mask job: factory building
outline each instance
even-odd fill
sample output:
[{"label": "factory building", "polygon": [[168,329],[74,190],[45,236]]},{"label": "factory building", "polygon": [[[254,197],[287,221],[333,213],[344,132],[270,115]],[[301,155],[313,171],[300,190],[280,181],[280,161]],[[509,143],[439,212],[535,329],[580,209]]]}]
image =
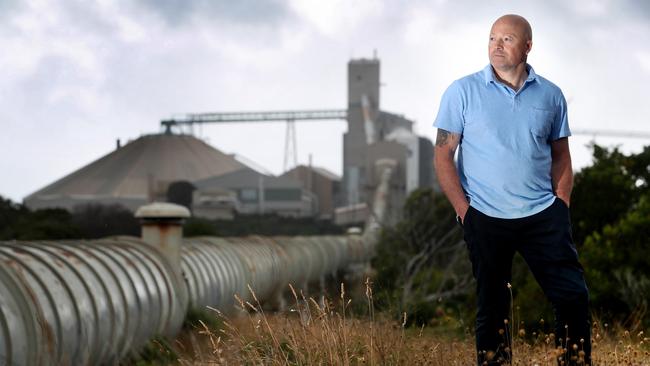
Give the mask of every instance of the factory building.
[{"label": "factory building", "polygon": [[271,213],[290,216],[312,216],[315,211],[315,198],[301,186],[300,182],[286,178],[277,178],[259,173],[232,155],[225,154],[192,135],[153,134],[143,136],[122,146],[97,160],[30,195],[24,199],[24,204],[32,210],[47,208],[61,208],[71,211],[89,204],[120,205],[132,211],[151,201],[169,201],[174,188],[180,187],[181,197],[188,196],[188,202],[178,202],[196,210],[195,216],[210,218],[232,218],[234,214]]},{"label": "factory building", "polygon": [[302,188],[314,194],[317,217],[321,219],[332,219],[334,214],[334,210],[337,205],[340,194],[341,177],[323,168],[311,166],[300,165],[280,175],[300,182]]},{"label": "factory building", "polygon": [[[306,217],[313,216],[316,212],[316,198],[312,193],[303,188],[300,182],[285,176],[277,177],[266,175],[249,168],[244,168],[239,170],[225,174],[200,180],[194,182],[196,199],[193,203],[193,208],[196,216],[210,218],[219,218],[217,212],[221,213],[222,209],[216,210],[210,208],[214,207],[223,206],[229,202],[232,206],[232,212],[243,214],[266,214],[270,213],[290,217]],[[229,193],[224,195],[224,191]]]},{"label": "factory building", "polygon": [[178,181],[194,181],[235,171],[247,167],[232,156],[221,152],[201,140],[189,135],[154,134],[143,136],[122,146],[118,142],[118,148],[110,153],[26,197],[23,203],[32,210],[47,208],[61,208],[72,211],[77,207],[89,204],[119,204],[133,211],[151,201],[166,200],[167,191],[171,183]]},{"label": "factory building", "polygon": [[390,183],[390,199],[387,219],[389,224],[395,222],[400,218],[402,205],[409,193],[418,188],[425,187],[435,187],[435,180],[433,174],[433,146],[430,140],[416,135],[412,131],[413,122],[400,115],[380,110],[380,63],[377,58],[352,60],[348,64],[348,110],[347,115],[348,129],[343,138],[343,160],[342,205],[335,210],[335,221],[340,224],[351,224],[364,222],[374,209],[369,206],[379,181],[374,167],[380,159],[392,159],[397,166]]}]

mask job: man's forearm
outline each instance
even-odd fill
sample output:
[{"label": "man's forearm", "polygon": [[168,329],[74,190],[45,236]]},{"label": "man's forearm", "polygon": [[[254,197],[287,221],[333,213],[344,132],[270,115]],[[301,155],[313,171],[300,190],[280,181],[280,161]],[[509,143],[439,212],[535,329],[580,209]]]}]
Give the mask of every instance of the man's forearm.
[{"label": "man's forearm", "polygon": [[436,174],[441,188],[444,193],[454,208],[457,215],[464,219],[465,214],[469,206],[463,190],[461,186],[459,177],[456,166],[453,160],[453,154],[451,157],[442,151],[436,151],[434,162]]},{"label": "man's forearm", "polygon": [[564,201],[568,206],[570,203],[570,198],[573,185],[573,175],[571,159],[567,138],[554,142],[552,149],[552,163],[551,172],[552,184],[555,195]]},{"label": "man's forearm", "polygon": [[569,205],[570,203],[570,198],[573,185],[573,176],[571,164],[570,160],[565,161],[553,162],[552,171],[552,175],[553,185],[556,196],[561,199]]}]

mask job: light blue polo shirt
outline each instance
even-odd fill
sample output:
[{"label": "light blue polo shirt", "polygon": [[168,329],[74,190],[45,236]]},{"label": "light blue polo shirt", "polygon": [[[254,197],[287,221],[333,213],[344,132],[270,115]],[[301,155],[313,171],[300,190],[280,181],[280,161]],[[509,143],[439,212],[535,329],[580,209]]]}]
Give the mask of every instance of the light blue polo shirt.
[{"label": "light blue polo shirt", "polygon": [[559,87],[534,72],[533,68],[527,65],[528,77],[519,91],[515,91],[497,80],[489,64],[481,71],[467,76],[453,82],[443,95],[437,117],[434,123],[435,127],[461,135],[457,163],[461,184],[472,207],[489,216],[500,218],[520,218],[535,214],[550,206],[554,200],[551,177],[551,141],[571,135],[568,124],[566,101]]}]

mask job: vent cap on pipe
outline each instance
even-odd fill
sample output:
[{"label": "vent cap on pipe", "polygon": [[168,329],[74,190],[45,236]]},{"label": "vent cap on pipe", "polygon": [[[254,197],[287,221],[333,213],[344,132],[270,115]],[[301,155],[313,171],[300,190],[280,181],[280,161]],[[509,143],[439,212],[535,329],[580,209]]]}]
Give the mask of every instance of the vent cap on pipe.
[{"label": "vent cap on pipe", "polygon": [[172,203],[162,202],[153,202],[153,203],[140,207],[135,214],[135,218],[148,219],[181,219],[190,217],[190,211],[186,207]]},{"label": "vent cap on pipe", "polygon": [[361,235],[362,233],[362,229],[358,227],[351,227],[347,229],[346,234],[351,235]]},{"label": "vent cap on pipe", "polygon": [[141,207],[135,212],[135,217],[140,219],[142,227],[142,241],[154,247],[161,252],[171,265],[178,278],[182,279],[181,261],[180,257],[181,253],[182,237],[182,226],[184,219],[190,217],[190,212],[186,207],[175,204],[163,202],[155,202]]}]

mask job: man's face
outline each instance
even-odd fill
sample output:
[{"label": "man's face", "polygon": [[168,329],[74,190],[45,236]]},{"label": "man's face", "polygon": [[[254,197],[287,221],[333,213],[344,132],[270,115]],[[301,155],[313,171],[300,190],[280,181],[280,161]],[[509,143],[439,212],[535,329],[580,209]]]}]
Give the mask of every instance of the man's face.
[{"label": "man's face", "polygon": [[527,54],[530,50],[532,45],[532,40],[529,40],[525,30],[525,26],[516,20],[507,17],[503,17],[496,21],[492,27],[489,40],[489,57],[491,65],[497,70],[504,71],[510,70],[521,64],[526,62]]}]

